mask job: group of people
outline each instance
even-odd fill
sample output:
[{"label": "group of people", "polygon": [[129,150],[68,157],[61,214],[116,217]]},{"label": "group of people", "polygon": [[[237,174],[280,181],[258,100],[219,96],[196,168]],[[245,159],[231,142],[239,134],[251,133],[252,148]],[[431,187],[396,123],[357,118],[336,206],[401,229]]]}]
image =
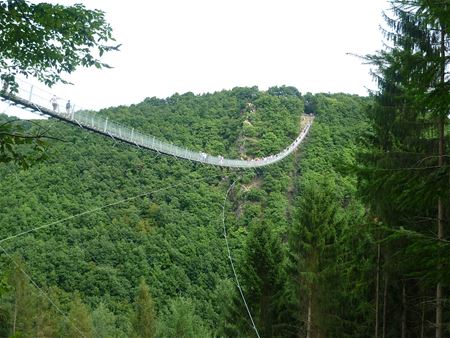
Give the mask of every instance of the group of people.
[{"label": "group of people", "polygon": [[[285,148],[283,152],[289,152],[294,148],[298,146],[298,145],[302,140],[307,131],[308,127],[308,125],[307,125],[300,134],[295,140],[294,142],[290,144],[287,148]],[[276,155],[271,155],[266,157],[250,159],[251,162],[268,161],[278,158],[281,155],[279,154],[274,154]]]},{"label": "group of people", "polygon": [[[290,151],[300,143],[304,136],[307,130],[307,126],[305,128],[295,140],[294,142],[290,144],[287,148],[285,148],[284,152],[288,152]],[[279,157],[279,154],[274,154],[276,155],[271,155],[266,157],[260,158],[253,158],[248,161],[252,162],[267,161]],[[201,152],[200,154],[202,162],[206,162],[208,158],[208,154],[204,153],[206,152]],[[223,156],[219,155],[218,157],[220,162],[218,163],[223,164],[224,160]],[[245,160],[242,157],[241,160]]]},{"label": "group of people", "polygon": [[[56,112],[58,111],[59,113],[59,106],[58,99],[55,94],[50,100],[51,105],[52,104],[53,111]],[[72,107],[70,100],[68,100],[65,106],[67,115],[70,115]]]},{"label": "group of people", "polygon": [[[55,95],[54,94],[50,100],[51,105],[54,112],[59,112],[59,108],[58,97]],[[7,81],[3,81],[1,88],[1,92],[7,94],[8,92],[9,87],[9,83]],[[65,106],[67,115],[70,115],[72,111],[73,106],[70,100],[68,100]]]}]

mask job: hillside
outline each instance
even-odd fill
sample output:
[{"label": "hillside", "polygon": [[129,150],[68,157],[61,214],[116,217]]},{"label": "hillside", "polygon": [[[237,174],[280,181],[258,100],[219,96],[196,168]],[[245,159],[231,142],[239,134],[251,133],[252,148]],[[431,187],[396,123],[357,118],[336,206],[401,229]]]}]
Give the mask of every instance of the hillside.
[{"label": "hillside", "polygon": [[[233,158],[256,158],[279,152],[299,134],[303,108],[318,115],[309,136],[296,153],[276,165],[255,170],[241,171],[209,167],[146,151],[53,120],[39,121],[57,140],[50,140],[46,158],[25,171],[12,164],[0,167],[0,211],[0,239],[45,224],[43,229],[0,243],[7,253],[0,260],[2,275],[0,336],[9,336],[14,322],[16,332],[29,336],[77,336],[76,326],[88,336],[112,336],[123,337],[138,335],[139,301],[144,280],[155,303],[157,336],[171,337],[181,325],[186,336],[253,336],[252,330],[233,281],[223,236],[222,207],[226,209],[226,224],[234,262],[261,336],[288,337],[305,327],[304,316],[305,310],[322,319],[321,327],[335,338],[355,331],[355,325],[363,318],[369,324],[367,298],[373,285],[361,276],[373,272],[373,262],[361,266],[348,254],[360,252],[350,245],[359,234],[358,226],[363,223],[364,210],[356,197],[356,180],[350,169],[354,165],[358,139],[368,130],[363,111],[368,99],[344,94],[302,95],[292,87],[274,87],[265,92],[252,87],[201,95],[177,94],[165,99],[149,98],[136,105],[108,108],[97,113],[177,145]],[[305,229],[298,237],[299,221],[309,186],[324,185],[332,192],[332,204],[336,206],[334,224],[316,229]],[[294,267],[300,257],[293,258],[296,245],[308,247],[300,264],[312,263],[314,252],[325,253],[319,261],[307,265],[310,276],[298,275]],[[64,318],[30,283],[23,271],[32,278],[69,318]],[[313,279],[317,295],[298,299],[298,293],[307,289]],[[345,314],[340,311],[345,305],[358,298],[359,306]],[[370,236],[356,245],[374,247]],[[334,302],[323,302],[323,297],[332,293]],[[367,325],[361,325],[360,337],[368,332]],[[227,197],[226,192],[232,182],[237,182]],[[355,287],[355,275],[364,281]],[[374,251],[362,251],[366,255],[373,255]],[[18,264],[11,264],[11,256]],[[304,280],[296,284],[299,276]],[[91,210],[83,215],[70,217]]]}]

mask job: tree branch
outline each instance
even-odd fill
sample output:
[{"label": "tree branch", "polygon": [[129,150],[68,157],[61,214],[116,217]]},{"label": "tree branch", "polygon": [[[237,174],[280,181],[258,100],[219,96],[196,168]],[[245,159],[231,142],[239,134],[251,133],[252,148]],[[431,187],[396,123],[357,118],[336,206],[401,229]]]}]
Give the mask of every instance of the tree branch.
[{"label": "tree branch", "polygon": [[10,133],[4,132],[0,132],[0,135],[4,135],[13,137],[29,139],[39,139],[43,138],[46,139],[50,139],[59,141],[64,142],[68,142],[68,141],[55,137],[43,135],[27,135]]}]

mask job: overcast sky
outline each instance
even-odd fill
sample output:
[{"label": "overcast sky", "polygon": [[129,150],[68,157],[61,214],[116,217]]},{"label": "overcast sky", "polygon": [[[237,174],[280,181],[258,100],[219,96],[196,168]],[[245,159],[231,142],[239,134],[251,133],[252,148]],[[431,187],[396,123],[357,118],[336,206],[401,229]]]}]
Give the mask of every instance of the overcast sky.
[{"label": "overcast sky", "polygon": [[[47,2],[66,4],[81,2],[89,8],[97,8],[105,11],[108,22],[112,25],[117,42],[122,44],[121,51],[109,53],[104,59],[114,69],[81,69],[66,78],[75,85],[57,85],[51,91],[63,98],[69,98],[79,106],[96,109],[112,106],[133,104],[153,96],[165,98],[177,92],[182,93],[189,91],[196,93],[212,92],[239,86],[256,86],[264,90],[271,86],[289,85],[294,86],[301,92],[341,92],[367,95],[367,87],[375,88],[369,73],[369,67],[346,53],[367,54],[381,48],[382,37],[379,27],[382,22],[381,11],[388,8],[387,0],[157,0],[102,1],[98,0],[76,1],[63,0]],[[2,105],[0,113],[7,109]]]}]

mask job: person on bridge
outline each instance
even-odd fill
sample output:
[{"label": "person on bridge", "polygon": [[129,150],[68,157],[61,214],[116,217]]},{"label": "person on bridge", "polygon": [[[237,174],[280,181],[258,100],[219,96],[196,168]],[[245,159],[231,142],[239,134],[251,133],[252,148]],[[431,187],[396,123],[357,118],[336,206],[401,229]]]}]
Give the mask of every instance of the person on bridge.
[{"label": "person on bridge", "polygon": [[58,108],[58,103],[56,95],[53,95],[53,96],[50,101],[52,105],[53,109],[53,111],[55,111],[56,112]]},{"label": "person on bridge", "polygon": [[66,104],[66,111],[67,115],[70,115],[71,108],[71,106],[72,108],[71,103],[69,99]]}]

